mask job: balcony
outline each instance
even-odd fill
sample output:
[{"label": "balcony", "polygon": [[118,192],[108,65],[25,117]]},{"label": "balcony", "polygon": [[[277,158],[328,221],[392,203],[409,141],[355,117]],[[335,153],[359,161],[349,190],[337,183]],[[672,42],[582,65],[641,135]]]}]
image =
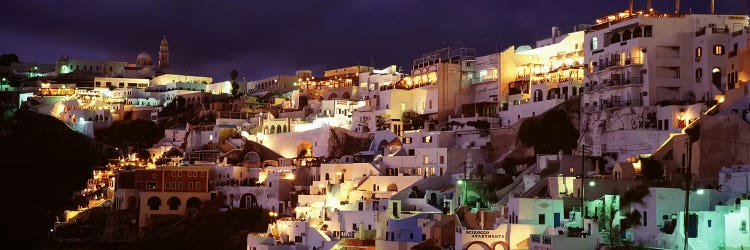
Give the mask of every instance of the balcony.
[{"label": "balcony", "polygon": [[631,107],[642,106],[642,100],[640,99],[631,99],[629,100],[614,100],[610,102],[607,102],[606,104],[608,108],[616,108]]},{"label": "balcony", "polygon": [[704,35],[710,31],[711,34],[729,34],[729,28],[718,28],[712,27],[714,28],[705,27],[704,28],[699,30],[695,32],[695,36],[697,37],[702,36]]},{"label": "balcony", "polygon": [[630,57],[623,60],[619,58],[612,58],[608,63],[609,67],[623,67],[633,65],[641,65],[643,64],[643,60],[641,58],[637,57]]},{"label": "balcony", "polygon": [[642,85],[643,83],[642,78],[638,77],[631,77],[629,78],[615,78],[610,80],[607,85],[609,87],[625,86],[630,85]]}]

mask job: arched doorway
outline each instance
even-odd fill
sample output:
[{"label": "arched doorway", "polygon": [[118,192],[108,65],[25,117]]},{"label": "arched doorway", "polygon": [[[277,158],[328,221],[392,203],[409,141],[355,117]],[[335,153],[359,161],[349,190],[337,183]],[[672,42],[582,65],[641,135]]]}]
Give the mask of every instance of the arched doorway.
[{"label": "arched doorway", "polygon": [[537,89],[536,91],[535,89],[534,96],[534,102],[544,101],[543,100],[543,91],[539,89]]},{"label": "arched doorway", "polygon": [[328,100],[335,99],[339,98],[337,97],[339,96],[335,93],[333,93],[328,96]]},{"label": "arched doorway", "polygon": [[245,193],[247,194],[243,194],[240,200],[240,208],[246,208],[257,207],[258,205],[256,196],[250,193]]},{"label": "arched doorway", "polygon": [[161,202],[160,198],[153,196],[155,197],[150,197],[147,201],[147,205],[148,205],[150,210],[159,210],[160,206],[161,206]]},{"label": "arched doorway", "polygon": [[343,99],[350,99],[351,97],[349,93],[348,92],[344,92],[341,97]]},{"label": "arched doorway", "polygon": [[722,76],[721,69],[717,67],[716,67],[712,69],[712,82],[717,88],[721,89],[721,80]]},{"label": "arched doorway", "polygon": [[433,192],[433,193],[430,194],[430,201],[429,199],[430,204],[434,204],[433,205],[437,204],[437,194]]},{"label": "arched doorway", "polygon": [[397,185],[394,183],[390,183],[387,187],[387,191],[392,192],[394,192],[398,191]]},{"label": "arched doorway", "polygon": [[167,202],[167,206],[168,205],[170,210],[178,210],[178,209],[181,204],[181,202],[179,198],[175,197],[170,197]]},{"label": "arched doorway", "polygon": [[195,209],[200,208],[201,204],[201,202],[199,198],[195,197],[192,197],[187,200],[186,207],[188,209]]}]

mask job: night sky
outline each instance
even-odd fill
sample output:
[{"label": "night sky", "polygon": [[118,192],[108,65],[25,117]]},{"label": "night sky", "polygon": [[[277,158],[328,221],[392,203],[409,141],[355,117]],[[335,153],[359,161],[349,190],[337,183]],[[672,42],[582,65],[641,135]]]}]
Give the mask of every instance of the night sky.
[{"label": "night sky", "polygon": [[[82,0],[68,1],[51,0],[47,1],[11,1],[1,4],[3,10],[0,19],[0,53],[15,53],[25,62],[52,63],[62,55],[80,59],[114,60],[134,62],[137,54],[145,50],[157,61],[158,44],[165,33],[170,43],[172,69],[177,73],[214,76],[215,81],[227,80],[230,70],[236,69],[250,80],[278,74],[293,74],[296,69],[312,69],[317,76],[325,69],[359,64],[370,65],[372,60],[378,69],[393,64],[401,65],[407,73],[413,59],[424,53],[447,46],[476,48],[479,55],[499,51],[512,45],[532,44],[535,40],[549,36],[551,26],[560,26],[563,32],[570,32],[575,24],[592,23],[595,18],[627,8],[628,0],[348,0],[273,0],[269,1],[241,0],[184,1],[160,0],[94,1]],[[750,14],[750,0],[716,0],[716,14]],[[708,13],[709,0],[682,0],[682,12]],[[674,0],[653,0],[654,9],[663,12],[674,12]],[[646,0],[636,0],[636,9],[645,9]]]}]

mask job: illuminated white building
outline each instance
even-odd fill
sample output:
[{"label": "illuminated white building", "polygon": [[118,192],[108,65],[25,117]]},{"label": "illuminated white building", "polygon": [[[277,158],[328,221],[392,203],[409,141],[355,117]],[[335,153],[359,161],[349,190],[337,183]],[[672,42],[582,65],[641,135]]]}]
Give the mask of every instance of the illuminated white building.
[{"label": "illuminated white building", "polygon": [[576,31],[561,35],[557,27],[552,27],[552,37],[537,42],[536,47],[532,49],[528,46],[514,47],[509,48],[499,54],[500,68],[500,97],[503,104],[500,114],[503,126],[511,126],[523,118],[539,115],[567,100],[572,97],[580,94],[583,80],[583,47],[584,31]]},{"label": "illuminated white building", "polygon": [[652,11],[625,11],[597,19],[597,24],[586,32],[584,49],[587,68],[585,74],[585,93],[581,101],[581,107],[584,112],[582,140],[597,155],[612,154],[619,162],[633,155],[652,153],[671,133],[679,131],[696,118],[707,107],[701,103],[711,104],[725,93],[727,82],[727,57],[730,34],[748,26],[748,16],[688,14],[665,14]]}]

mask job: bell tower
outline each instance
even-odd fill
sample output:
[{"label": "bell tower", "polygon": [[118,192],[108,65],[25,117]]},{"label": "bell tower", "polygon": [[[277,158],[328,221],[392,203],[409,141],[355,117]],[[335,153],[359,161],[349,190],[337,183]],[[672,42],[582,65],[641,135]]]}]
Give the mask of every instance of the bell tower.
[{"label": "bell tower", "polygon": [[165,34],[162,40],[161,41],[159,53],[158,52],[159,57],[158,61],[158,65],[160,69],[165,69],[169,67],[169,48],[167,39]]}]

